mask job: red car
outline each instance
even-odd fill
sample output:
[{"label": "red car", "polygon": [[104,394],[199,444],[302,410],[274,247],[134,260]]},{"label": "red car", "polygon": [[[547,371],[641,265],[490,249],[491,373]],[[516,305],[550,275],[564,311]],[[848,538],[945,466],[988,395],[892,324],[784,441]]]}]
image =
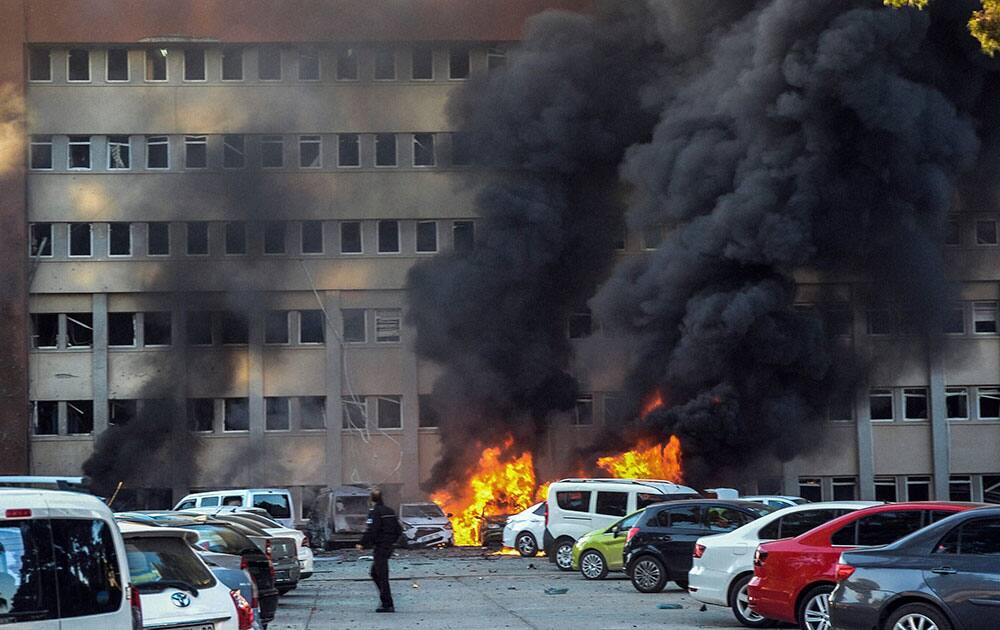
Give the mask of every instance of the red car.
[{"label": "red car", "polygon": [[797,624],[802,630],[830,630],[828,598],[836,583],[836,568],[841,552],[858,547],[886,545],[951,514],[980,506],[974,503],[912,502],[879,505],[849,513],[796,537],[763,544],[758,547],[754,561],[754,575],[748,586],[749,604],[754,611],[767,618]]}]

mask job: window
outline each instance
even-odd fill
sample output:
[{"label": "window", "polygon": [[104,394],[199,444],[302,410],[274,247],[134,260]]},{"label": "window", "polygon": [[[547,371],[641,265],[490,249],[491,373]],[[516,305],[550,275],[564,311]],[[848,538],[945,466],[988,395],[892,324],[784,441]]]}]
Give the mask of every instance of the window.
[{"label": "window", "polygon": [[604,418],[605,424],[618,424],[626,422],[629,417],[629,411],[627,402],[623,395],[606,394],[604,398]]},{"label": "window", "polygon": [[88,348],[92,346],[93,342],[93,317],[91,313],[66,313],[66,344],[68,348]]},{"label": "window", "polygon": [[417,80],[433,80],[433,50],[425,46],[417,46],[412,51],[412,79]]},{"label": "window", "polygon": [[299,343],[304,344],[322,344],[325,340],[325,320],[323,310],[303,310],[299,312],[300,320]]},{"label": "window", "polygon": [[131,312],[113,312],[108,314],[108,342],[109,346],[125,347],[132,347],[136,345],[136,336],[135,313]]},{"label": "window", "polygon": [[377,343],[396,343],[400,342],[401,312],[399,309],[384,309],[375,311],[375,334]]},{"label": "window", "polygon": [[449,49],[449,78],[454,80],[459,79],[467,79],[470,72],[470,51],[468,47],[457,47]]},{"label": "window", "polygon": [[324,251],[324,230],[322,221],[303,221],[301,224],[301,252],[304,254],[322,254]]},{"label": "window", "polygon": [[243,222],[229,222],[225,224],[225,253],[229,255],[239,255],[246,254],[246,224]]},{"label": "window", "polygon": [[146,65],[145,70],[145,81],[155,81],[160,82],[167,81],[168,77],[167,63],[168,53],[167,49],[146,49],[145,54]]},{"label": "window", "polygon": [[590,503],[591,491],[562,491],[556,493],[557,504],[560,509],[568,511],[585,512],[590,512]]},{"label": "window", "polygon": [[823,509],[794,512],[774,521],[760,531],[759,540],[772,540],[796,537],[830,521],[845,513],[841,510]]},{"label": "window", "polygon": [[90,434],[93,430],[93,402],[89,400],[67,401],[67,433],[71,435],[80,434]]},{"label": "window", "polygon": [[343,324],[342,338],[345,343],[362,343],[366,342],[366,311],[362,309],[341,309]]},{"label": "window", "polygon": [[435,164],[434,133],[415,133],[413,136],[413,165],[419,167],[428,167],[436,165]]},{"label": "window", "polygon": [[505,67],[506,63],[506,52],[503,48],[496,46],[488,48],[487,53],[487,68],[490,73],[497,71]]},{"label": "window", "polygon": [[400,253],[399,228],[399,222],[394,220],[380,220],[377,225],[378,231],[378,253]]},{"label": "window", "polygon": [[377,417],[378,427],[382,429],[401,428],[401,396],[379,396],[377,399]]},{"label": "window", "polygon": [[460,253],[467,253],[473,251],[475,240],[475,235],[474,222],[466,220],[453,221],[453,250]]},{"label": "window", "polygon": [[395,134],[387,133],[375,134],[375,166],[380,167],[389,167],[397,165],[397,147]]},{"label": "window", "polygon": [[90,223],[69,223],[69,255],[82,257],[91,256],[92,252],[92,227]]},{"label": "window", "polygon": [[52,224],[48,223],[32,223],[30,226],[30,256],[52,257]]},{"label": "window", "polygon": [[1000,519],[994,518],[977,518],[966,522],[951,531],[936,548],[935,553],[940,553],[983,556],[1000,556]]},{"label": "window", "polygon": [[892,333],[893,327],[893,319],[892,312],[888,309],[874,309],[867,311],[867,331],[869,335],[888,335]]},{"label": "window", "polygon": [[894,419],[893,398],[892,390],[888,389],[872,389],[869,396],[870,402],[870,418],[874,421],[890,421]]},{"label": "window", "polygon": [[810,502],[817,502],[822,501],[822,480],[818,478],[800,478],[798,483],[799,491],[799,496]]},{"label": "window", "polygon": [[1000,503],[1000,476],[990,475],[985,475],[982,477],[983,497],[983,501],[987,503]]},{"label": "window", "polygon": [[108,170],[128,170],[130,167],[130,138],[126,135],[112,135],[108,137]]},{"label": "window", "polygon": [[972,482],[971,477],[967,475],[959,476],[952,475],[949,480],[949,501],[968,502],[972,500]]},{"label": "window", "polygon": [[911,476],[906,478],[906,484],[907,496],[906,500],[911,501],[930,501],[930,478],[926,476]]},{"label": "window", "polygon": [[[214,507],[219,505],[221,497],[216,496],[214,497],[204,497],[201,499],[200,506],[203,507]],[[193,505],[189,507],[194,507]]]},{"label": "window", "polygon": [[299,164],[300,168],[321,168],[322,164],[321,153],[321,136],[317,135],[305,135],[299,137]]},{"label": "window", "polygon": [[573,424],[578,426],[593,425],[593,400],[591,396],[579,397],[575,404],[575,412],[573,418]]},{"label": "window", "polygon": [[58,403],[55,401],[34,401],[34,433],[37,435],[54,435],[58,434]]},{"label": "window", "polygon": [[224,401],[224,431],[249,431],[249,407],[247,398],[226,398]]},{"label": "window", "polygon": [[206,78],[206,58],[204,49],[193,48],[184,50],[184,81],[204,81]]},{"label": "window", "polygon": [[58,322],[59,318],[58,314],[51,313],[31,314],[32,336],[31,334],[32,348],[36,349],[55,348],[58,346],[58,331],[59,327]]},{"label": "window", "polygon": [[243,52],[242,48],[236,47],[225,47],[222,51],[222,62],[221,79],[224,81],[239,81],[243,80]]},{"label": "window", "polygon": [[264,254],[284,254],[286,250],[286,223],[282,222],[268,222],[264,224]]},{"label": "window", "polygon": [[109,82],[125,82],[129,81],[129,65],[128,50],[121,48],[112,48],[107,50],[106,80]]},{"label": "window", "polygon": [[897,488],[895,478],[891,477],[875,477],[874,481],[875,491],[875,501],[893,502],[897,501]]},{"label": "window", "polygon": [[395,50],[390,48],[381,48],[374,51],[374,80],[396,80],[396,67]]},{"label": "window", "polygon": [[419,253],[435,253],[438,251],[437,238],[437,221],[418,221],[416,233],[416,251]]},{"label": "window", "polygon": [[652,225],[644,228],[642,232],[642,245],[644,250],[654,250],[658,248],[662,242],[663,238],[663,227],[660,225]]},{"label": "window", "polygon": [[144,346],[169,346],[172,342],[172,325],[171,312],[168,311],[144,312],[143,324],[144,340]]},{"label": "window", "polygon": [[904,420],[924,420],[928,419],[927,391],[925,388],[903,388],[904,416]]},{"label": "window", "polygon": [[258,76],[261,81],[277,81],[281,80],[281,52],[280,48],[272,46],[267,46],[258,48]]},{"label": "window", "polygon": [[336,75],[336,80],[358,80],[358,57],[356,49],[350,48],[342,49],[337,52]]},{"label": "window", "polygon": [[300,49],[298,55],[298,79],[301,81],[318,81],[320,78],[320,59],[318,51],[312,48],[307,49]]},{"label": "window", "polygon": [[628,493],[624,492],[610,492],[598,491],[597,496],[595,510],[596,513],[606,515],[624,517],[627,513]]},{"label": "window", "polygon": [[833,501],[849,501],[856,500],[857,496],[857,480],[853,477],[836,477],[832,479]]},{"label": "window", "polygon": [[360,166],[360,142],[358,134],[338,134],[338,166],[343,167],[356,167]]},{"label": "window", "polygon": [[188,169],[199,169],[207,167],[207,137],[202,135],[200,136],[185,136],[185,167]]},{"label": "window", "polygon": [[289,399],[286,397],[265,397],[265,428],[269,431],[283,431],[290,429],[289,412]]},{"label": "window", "polygon": [[440,426],[440,416],[433,404],[431,395],[422,394],[418,396],[419,412],[419,428],[436,428]]},{"label": "window", "polygon": [[943,332],[950,334],[965,334],[965,312],[964,305],[958,303],[950,307],[946,312],[944,316],[944,321]]},{"label": "window", "polygon": [[223,167],[231,169],[243,168],[245,165],[245,145],[244,136],[240,135],[224,135],[223,140]]},{"label": "window", "polygon": [[997,331],[997,302],[975,302],[973,309],[974,332],[981,334],[995,334]]},{"label": "window", "polygon": [[51,62],[51,50],[46,48],[33,48],[29,50],[29,80],[34,81],[52,81]]},{"label": "window", "polygon": [[346,221],[340,223],[340,230],[341,242],[340,249],[342,254],[362,253],[362,234],[361,223],[356,221]]},{"label": "window", "polygon": [[163,222],[152,222],[147,224],[147,254],[151,256],[165,256],[170,254],[170,240],[169,223]]},{"label": "window", "polygon": [[752,519],[749,515],[735,509],[723,506],[710,506],[705,509],[705,519],[707,527],[710,531],[717,532],[729,532],[734,530],[751,521]]},{"label": "window", "polygon": [[996,419],[1000,418],[1000,388],[992,387],[977,387],[978,403],[978,417],[981,419]]},{"label": "window", "polygon": [[73,82],[90,82],[90,62],[89,51],[85,49],[72,49],[68,51],[67,65],[67,73],[68,81]]},{"label": "window", "polygon": [[274,135],[266,135],[261,137],[260,150],[261,166],[264,168],[280,168],[284,166],[284,157],[283,153],[284,147],[284,140],[282,136]]},{"label": "window", "polygon": [[167,136],[146,136],[146,143],[147,156],[146,165],[148,169],[169,169],[169,141]]},{"label": "window", "polygon": [[365,428],[367,424],[366,420],[367,414],[367,400],[363,397],[352,397],[346,396],[342,398],[342,425],[344,429],[361,428]]},{"label": "window", "polygon": [[137,400],[132,399],[128,400],[109,400],[108,407],[108,420],[109,424],[119,426],[125,425],[134,420],[137,415]]},{"label": "window", "polygon": [[832,422],[851,422],[854,418],[852,392],[836,392],[832,395],[828,405],[828,419]]},{"label": "window", "polygon": [[207,398],[195,398],[187,400],[187,411],[189,426],[191,430],[201,432],[212,432],[214,429],[214,400]]},{"label": "window", "polygon": [[208,222],[190,222],[186,224],[186,251],[188,255],[207,255],[209,252],[209,245]]},{"label": "window", "polygon": [[945,245],[952,246],[959,246],[962,244],[961,231],[961,225],[959,219],[954,217],[952,217],[947,220],[945,227]]},{"label": "window", "polygon": [[196,311],[191,311],[186,314],[186,331],[187,343],[194,346],[201,345],[213,345],[212,322],[212,316],[211,312]]},{"label": "window", "polygon": [[674,529],[701,529],[700,507],[696,506],[685,506],[661,511],[659,516],[661,525],[663,516],[667,516],[669,520],[667,526]]},{"label": "window", "polygon": [[222,319],[222,343],[228,345],[244,345],[248,343],[248,324],[246,320],[238,314],[230,312],[224,312]]},{"label": "window", "polygon": [[997,222],[993,220],[978,220],[975,222],[976,228],[976,241],[977,245],[996,245],[998,241],[997,234]]},{"label": "window", "polygon": [[[65,619],[111,613],[123,608],[124,588],[118,569],[119,562],[111,527],[101,520],[84,518],[51,518],[49,522],[55,559],[52,569],[56,576],[59,617]],[[23,584],[38,588],[38,576],[33,580],[25,579]],[[77,624],[63,621],[60,626],[72,627]],[[20,605],[19,599],[14,599],[15,608]],[[80,625],[89,625],[92,621],[88,619]],[[32,614],[27,618],[34,620],[36,616]],[[69,580],[63,576],[73,576]]]},{"label": "window", "polygon": [[946,388],[945,396],[946,400],[947,419],[968,419],[968,393],[967,388],[961,387]]},{"label": "window", "polygon": [[472,152],[471,141],[469,135],[465,133],[452,133],[451,138],[452,143],[451,150],[451,164],[454,166],[469,166],[472,162]]},{"label": "window", "polygon": [[268,311],[265,316],[265,344],[285,344],[289,343],[289,328],[288,311],[278,310],[280,311]]},{"label": "window", "polygon": [[109,224],[108,246],[110,256],[130,256],[132,252],[131,235],[131,224],[126,222],[115,222]]},{"label": "window", "polygon": [[91,137],[83,135],[69,135],[68,154],[68,168],[72,170],[89,170],[91,167]]},{"label": "window", "polygon": [[[923,524],[923,510],[907,510],[905,511],[887,511],[863,517],[856,522],[856,546],[879,546],[889,544],[921,528]],[[845,544],[833,540],[833,544]],[[840,532],[833,535],[836,539]]]},{"label": "window", "polygon": [[50,170],[53,168],[52,151],[52,135],[32,135],[29,149],[30,155],[30,168],[33,170]]},{"label": "window", "polygon": [[300,424],[300,428],[306,430],[320,430],[326,428],[326,399],[322,396],[308,396],[299,398]]},{"label": "window", "polygon": [[592,317],[590,311],[586,310],[569,314],[568,320],[568,334],[570,339],[578,339],[587,337],[591,334],[592,324]]}]

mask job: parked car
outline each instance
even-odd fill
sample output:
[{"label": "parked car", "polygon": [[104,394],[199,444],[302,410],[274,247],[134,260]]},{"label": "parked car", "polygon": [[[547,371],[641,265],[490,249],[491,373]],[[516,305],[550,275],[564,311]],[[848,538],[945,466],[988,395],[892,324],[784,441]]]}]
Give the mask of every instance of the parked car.
[{"label": "parked car", "polygon": [[240,489],[206,492],[189,494],[182,498],[174,507],[174,511],[181,511],[197,507],[207,507],[230,506],[263,508],[270,516],[285,527],[291,528],[295,527],[294,517],[295,511],[291,493],[287,489],[267,488],[254,488],[252,489]]},{"label": "parked car", "polygon": [[402,526],[402,542],[409,547],[428,547],[438,545],[452,545],[454,541],[452,527],[448,517],[437,504],[427,502],[405,503],[399,506],[399,519]]},{"label": "parked car", "polygon": [[219,508],[196,508],[187,511],[195,513],[223,514],[227,513],[258,525],[271,535],[280,537],[291,538],[295,540],[300,569],[300,580],[309,578],[314,573],[314,558],[309,537],[300,530],[285,527],[270,517],[265,510],[258,508],[232,507],[221,507]]},{"label": "parked car", "polygon": [[540,548],[540,543],[543,539],[545,528],[545,502],[540,502],[508,518],[503,530],[502,539],[503,546],[516,549],[523,557],[536,556]]},{"label": "parked car", "polygon": [[806,504],[810,502],[802,497],[779,495],[755,495],[740,497],[742,500],[758,502],[778,509],[798,505]]},{"label": "parked car", "polygon": [[237,592],[232,591],[222,582],[216,579],[209,568],[190,547],[197,539],[197,533],[182,529],[144,525],[122,521],[119,525],[124,539],[133,587],[141,593],[144,622],[146,628],[211,628],[215,630],[251,630],[253,626],[253,611],[249,603]]},{"label": "parked car", "polygon": [[256,588],[252,576],[245,570],[229,568],[215,564],[208,556],[222,554],[210,554],[206,552],[200,553],[194,548],[216,578],[232,591],[237,591],[250,606],[253,611],[252,630],[265,630],[260,618],[259,602],[256,592]]},{"label": "parked car", "polygon": [[830,597],[830,620],[832,627],[844,630],[970,630],[1000,628],[1000,507],[969,510],[946,518],[885,547],[843,552],[836,569],[837,584]]},{"label": "parked car", "polygon": [[573,545],[582,535],[599,528],[608,527],[625,516],[654,503],[672,500],[700,498],[699,494],[693,489],[666,481],[615,479],[579,479],[562,479],[551,484],[547,495],[546,526],[543,538],[544,548],[549,559],[564,571],[572,570]]},{"label": "parked car", "polygon": [[142,628],[140,595],[132,588],[125,544],[109,509],[97,497],[73,492],[13,488],[0,490],[0,626],[6,629],[55,630],[61,627],[77,630],[137,630]]},{"label": "parked car", "polygon": [[352,545],[360,541],[365,530],[369,504],[370,491],[367,487],[349,485],[322,491],[317,496],[309,509],[309,519],[306,527],[311,540],[319,548],[331,549],[338,545],[348,544]]},{"label": "parked car", "polygon": [[510,514],[499,514],[480,517],[479,536],[480,546],[486,547],[499,548],[503,546],[503,531]]},{"label": "parked car", "polygon": [[275,578],[275,585],[281,595],[297,588],[300,577],[300,568],[294,538],[273,535],[256,524],[246,520],[230,514],[221,514],[213,519],[231,525],[258,545],[270,559],[274,568]]},{"label": "parked car", "polygon": [[795,537],[844,514],[878,504],[874,502],[830,502],[826,503],[809,503],[778,509],[731,532],[699,538],[696,542],[693,557],[693,565],[688,575],[689,592],[693,598],[703,603],[730,607],[737,620],[745,626],[756,628],[769,627],[773,623],[749,608],[747,586],[753,575],[753,552],[760,543],[785,538]]},{"label": "parked car", "polygon": [[596,530],[585,535],[576,542],[573,548],[573,569],[580,571],[584,578],[589,580],[604,579],[610,571],[620,571],[624,569],[623,552],[627,533],[638,521],[642,514],[642,510],[629,515],[607,528]]},{"label": "parked car", "polygon": [[672,581],[685,591],[688,587],[688,574],[691,568],[696,541],[702,536],[730,532],[754,520],[773,512],[773,508],[753,502],[726,500],[686,500],[654,505],[646,508],[640,518],[627,532],[624,553],[625,570],[638,592],[649,593],[662,591],[668,581]]},{"label": "parked car", "polygon": [[755,553],[754,576],[748,586],[749,605],[754,611],[768,619],[797,624],[804,630],[829,630],[828,598],[835,585],[836,567],[841,552],[857,547],[886,545],[943,518],[978,506],[972,503],[913,502],[879,505],[847,514],[794,538],[761,544]]}]

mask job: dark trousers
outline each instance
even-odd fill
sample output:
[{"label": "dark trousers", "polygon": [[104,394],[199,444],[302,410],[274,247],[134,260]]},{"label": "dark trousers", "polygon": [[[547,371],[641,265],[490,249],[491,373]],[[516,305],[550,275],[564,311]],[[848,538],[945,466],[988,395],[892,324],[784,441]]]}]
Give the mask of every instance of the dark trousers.
[{"label": "dark trousers", "polygon": [[373,561],[370,574],[372,579],[378,588],[382,607],[394,607],[390,589],[389,572],[389,566],[388,562],[392,552],[391,548],[387,549],[375,548],[373,554]]}]

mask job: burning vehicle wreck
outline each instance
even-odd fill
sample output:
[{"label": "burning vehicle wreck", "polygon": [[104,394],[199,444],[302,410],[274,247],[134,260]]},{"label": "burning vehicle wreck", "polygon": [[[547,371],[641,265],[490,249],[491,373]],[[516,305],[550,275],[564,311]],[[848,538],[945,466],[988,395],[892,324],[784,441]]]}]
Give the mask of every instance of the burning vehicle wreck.
[{"label": "burning vehicle wreck", "polygon": [[403,530],[400,541],[403,546],[410,547],[452,546],[454,542],[452,526],[449,519],[450,515],[446,515],[436,503],[405,503],[400,505],[398,514]]}]

